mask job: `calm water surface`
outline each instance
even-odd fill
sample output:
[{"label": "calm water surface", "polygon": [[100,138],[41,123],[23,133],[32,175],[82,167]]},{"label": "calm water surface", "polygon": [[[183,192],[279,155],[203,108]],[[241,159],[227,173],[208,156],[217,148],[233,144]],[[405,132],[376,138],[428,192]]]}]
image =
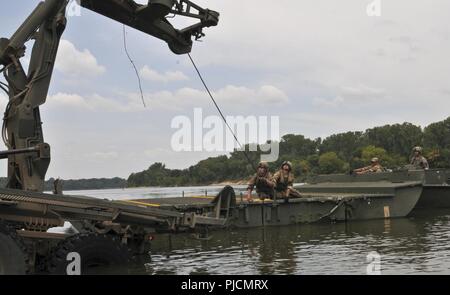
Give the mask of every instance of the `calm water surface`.
[{"label": "calm water surface", "polygon": [[[157,235],[152,245],[151,260],[147,257],[141,257],[140,262],[124,272],[142,274],[328,274],[366,274],[367,256],[371,251],[377,251],[381,256],[381,273],[386,274],[450,274],[450,210],[444,211],[415,212],[411,217],[398,219],[363,221],[346,223],[305,225],[221,231],[211,233],[212,237],[209,241],[200,241],[190,234],[168,235]],[[209,195],[214,195],[223,187],[186,187],[184,188],[149,188],[82,191],[67,192],[67,194],[81,194],[95,197],[113,199],[124,199],[181,196],[183,191],[187,195],[203,195],[207,189]],[[244,186],[237,186],[238,190],[244,190]]]}]

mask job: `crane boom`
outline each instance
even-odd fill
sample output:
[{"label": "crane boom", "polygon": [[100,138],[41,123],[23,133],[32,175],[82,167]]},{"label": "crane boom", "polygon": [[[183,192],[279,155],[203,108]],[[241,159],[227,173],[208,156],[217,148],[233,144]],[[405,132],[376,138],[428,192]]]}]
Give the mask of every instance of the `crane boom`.
[{"label": "crane boom", "polygon": [[[9,150],[0,152],[0,158],[8,158],[8,188],[42,192],[44,188],[45,175],[50,163],[50,145],[44,141],[39,106],[45,103],[48,93],[59,44],[67,22],[65,13],[69,0],[46,0],[39,3],[34,10],[18,29],[11,38],[0,38],[0,63],[3,67],[0,71],[4,76],[7,83],[0,84],[8,94],[9,98],[4,115],[2,130],[2,139]],[[192,46],[192,38],[198,39],[204,36],[203,28],[217,25],[219,20],[219,13],[208,9],[204,9],[189,0],[149,0],[147,5],[139,4],[132,0],[78,0],[81,6],[150,35],[165,41],[173,53],[178,54],[190,53]],[[177,29],[166,19],[169,14],[181,15],[186,17],[198,19],[198,23],[182,29]],[[33,48],[27,74],[19,60],[24,56],[26,48],[25,43],[34,39]]]},{"label": "crane boom", "polygon": [[[100,1],[92,0],[81,0],[80,4],[84,7],[98,13],[148,34],[163,40],[168,43],[171,50],[177,54],[183,54],[191,52],[192,43],[191,36],[198,38],[202,36],[202,29],[205,27],[215,26],[218,24],[219,16],[217,12],[202,8],[189,1],[184,0],[180,1],[170,0],[155,0],[149,1],[148,5],[144,5],[138,4],[131,0],[104,0]],[[199,19],[199,23],[181,30],[175,29],[165,17],[171,13]],[[196,13],[192,13],[192,9],[196,9]]]}]

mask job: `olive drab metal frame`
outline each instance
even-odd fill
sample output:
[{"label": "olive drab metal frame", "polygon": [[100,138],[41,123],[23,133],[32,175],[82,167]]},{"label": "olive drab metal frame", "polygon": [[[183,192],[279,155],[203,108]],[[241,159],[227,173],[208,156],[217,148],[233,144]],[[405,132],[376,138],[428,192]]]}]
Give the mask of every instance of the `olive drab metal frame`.
[{"label": "olive drab metal frame", "polygon": [[[13,35],[10,39],[0,38],[0,70],[5,77],[9,100],[5,111],[2,129],[2,137],[8,150],[0,152],[0,158],[8,159],[8,179],[7,188],[31,191],[42,192],[44,188],[45,175],[49,166],[51,157],[49,144],[44,141],[39,106],[45,103],[47,96],[60,40],[66,26],[67,21],[65,13],[69,0],[45,0],[39,4]],[[162,40],[166,42],[173,53],[178,54],[190,53],[194,37],[196,40],[204,36],[203,28],[218,25],[219,13],[208,9],[204,9],[188,0],[149,0],[148,5],[142,5],[130,0],[77,0],[81,6]],[[165,18],[170,14],[181,15],[186,17],[199,19],[198,23],[182,29],[177,29]],[[27,74],[22,65],[20,59],[24,56],[26,48],[25,44],[30,40],[34,40],[31,58]]]}]

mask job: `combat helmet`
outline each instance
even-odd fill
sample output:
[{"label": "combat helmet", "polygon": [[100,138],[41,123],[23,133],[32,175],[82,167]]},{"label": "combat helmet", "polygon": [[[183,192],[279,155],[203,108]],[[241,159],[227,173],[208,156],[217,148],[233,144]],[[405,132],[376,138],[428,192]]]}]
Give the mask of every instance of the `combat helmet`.
[{"label": "combat helmet", "polygon": [[292,163],[289,161],[284,161],[281,166],[282,169],[285,165],[288,165],[290,172],[292,169]]},{"label": "combat helmet", "polygon": [[258,168],[263,168],[268,169],[269,167],[267,162],[263,161],[261,161],[258,165],[257,169]]},{"label": "combat helmet", "polygon": [[422,153],[423,149],[421,148],[423,147],[417,146],[413,148],[413,152],[417,152]]}]

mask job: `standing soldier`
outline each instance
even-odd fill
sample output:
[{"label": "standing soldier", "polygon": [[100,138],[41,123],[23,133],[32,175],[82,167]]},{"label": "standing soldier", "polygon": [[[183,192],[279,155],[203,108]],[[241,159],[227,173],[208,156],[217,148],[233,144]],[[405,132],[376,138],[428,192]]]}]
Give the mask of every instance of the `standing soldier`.
[{"label": "standing soldier", "polygon": [[422,151],[423,151],[422,147],[417,146],[413,148],[413,155],[411,159],[410,164],[414,166],[414,168],[419,169],[429,170],[429,166],[428,162],[424,156],[422,156]]},{"label": "standing soldier", "polygon": [[294,176],[292,172],[292,165],[290,161],[286,161],[282,163],[280,170],[279,170],[274,174],[273,181],[275,184],[275,190],[277,198],[300,197],[300,193],[296,190],[293,187]]},{"label": "standing soldier", "polygon": [[268,166],[267,162],[260,162],[257,168],[257,173],[250,179],[247,190],[247,200],[251,202],[252,198],[251,194],[256,185],[256,190],[257,194],[260,199],[270,198],[273,199],[274,195],[274,184],[272,180],[272,176],[268,170]]},{"label": "standing soldier", "polygon": [[383,172],[383,168],[379,163],[379,159],[376,157],[375,157],[371,159],[371,165],[353,170],[353,172],[357,174],[361,174],[374,173]]}]

